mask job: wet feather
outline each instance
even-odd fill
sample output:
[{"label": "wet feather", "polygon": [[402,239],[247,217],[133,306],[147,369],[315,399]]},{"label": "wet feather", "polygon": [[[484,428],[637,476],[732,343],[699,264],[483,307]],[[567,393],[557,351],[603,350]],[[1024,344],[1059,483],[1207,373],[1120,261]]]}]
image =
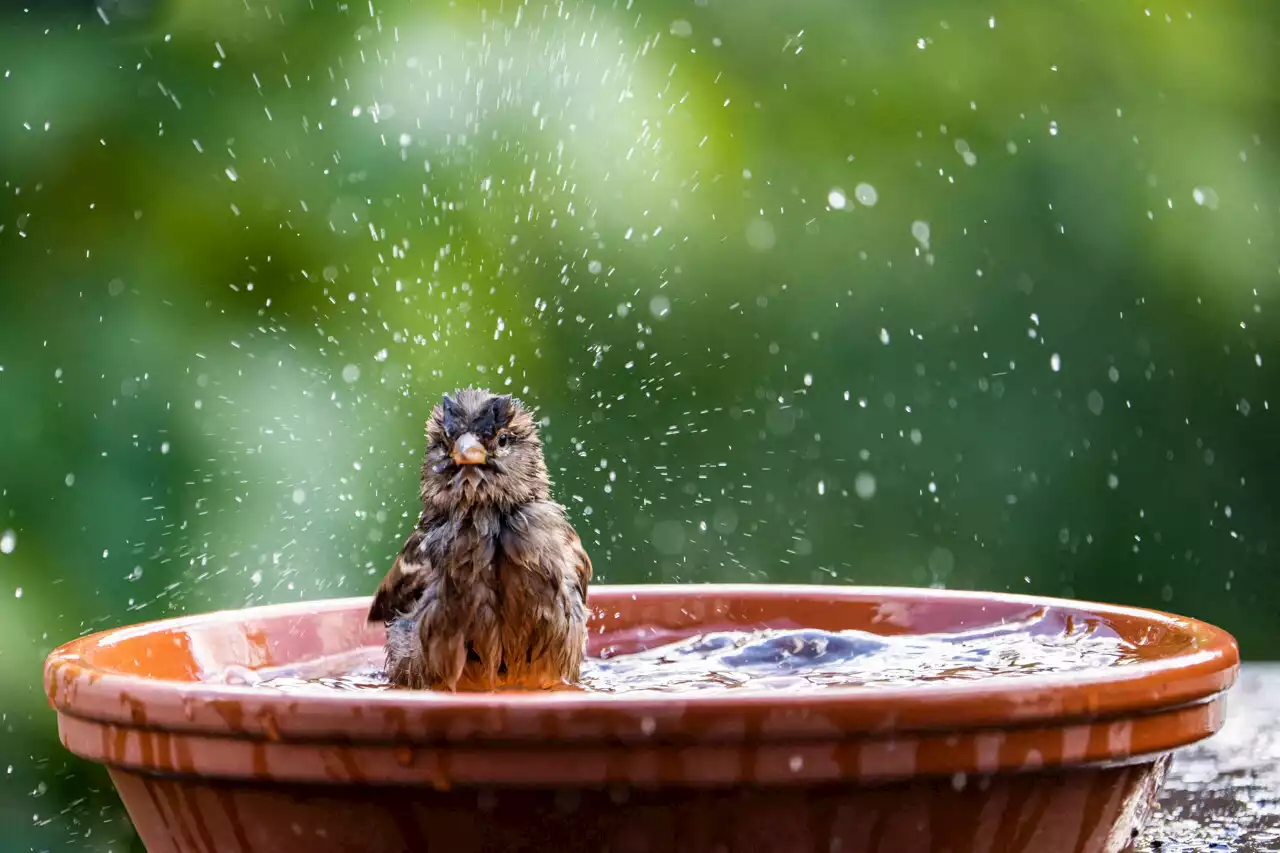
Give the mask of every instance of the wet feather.
[{"label": "wet feather", "polygon": [[[387,624],[386,669],[392,684],[419,689],[496,689],[506,687],[542,688],[577,682],[586,648],[587,592],[592,572],[591,562],[562,507],[551,500],[550,483],[533,414],[516,399],[467,388],[445,396],[428,421],[420,494],[424,511],[375,594],[368,620]],[[458,463],[455,444],[464,435],[475,436],[484,449],[483,463]]]}]

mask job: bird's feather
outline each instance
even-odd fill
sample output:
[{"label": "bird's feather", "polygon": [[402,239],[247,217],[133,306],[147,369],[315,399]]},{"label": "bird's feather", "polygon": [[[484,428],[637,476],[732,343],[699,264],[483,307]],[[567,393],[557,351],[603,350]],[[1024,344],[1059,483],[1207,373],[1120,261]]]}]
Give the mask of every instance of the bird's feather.
[{"label": "bird's feather", "polygon": [[[421,491],[423,514],[377,590],[367,618],[387,623],[387,674],[392,683],[409,688],[492,689],[496,687],[547,688],[577,681],[586,647],[587,593],[593,565],[562,507],[550,500],[550,484],[535,421],[526,407],[512,398],[467,388],[445,398],[429,419]],[[477,465],[460,465],[451,460],[446,449],[455,432],[466,430],[486,445],[487,460]]]},{"label": "bird's feather", "polygon": [[390,569],[380,584],[375,594],[368,616],[368,621],[388,623],[399,616],[410,612],[423,592],[430,574],[430,564],[425,562],[407,561],[403,553],[396,557]]}]

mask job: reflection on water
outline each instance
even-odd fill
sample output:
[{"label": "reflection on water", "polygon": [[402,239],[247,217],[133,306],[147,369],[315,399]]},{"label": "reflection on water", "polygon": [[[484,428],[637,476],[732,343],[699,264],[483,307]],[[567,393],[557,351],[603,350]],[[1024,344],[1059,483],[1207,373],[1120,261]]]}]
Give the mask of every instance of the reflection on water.
[{"label": "reflection on water", "polygon": [[[857,631],[787,630],[729,631],[707,633],[642,651],[588,660],[579,686],[586,691],[613,694],[646,691],[667,692],[724,689],[783,689],[801,686],[878,687],[927,682],[971,680],[1078,671],[1122,665],[1142,659],[1141,648],[1093,625],[1076,626],[1068,631],[1036,632],[1033,625],[1021,623],[956,634],[922,634],[894,637]],[[224,680],[286,691],[389,689],[380,667],[380,649],[362,649],[351,655],[255,673],[248,670],[225,673]]]}]

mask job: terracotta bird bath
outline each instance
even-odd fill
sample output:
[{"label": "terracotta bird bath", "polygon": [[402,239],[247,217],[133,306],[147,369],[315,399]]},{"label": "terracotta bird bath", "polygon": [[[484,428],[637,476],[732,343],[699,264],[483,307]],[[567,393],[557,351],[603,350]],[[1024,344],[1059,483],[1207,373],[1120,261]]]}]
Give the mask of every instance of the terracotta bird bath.
[{"label": "terracotta bird bath", "polygon": [[708,631],[772,628],[857,629],[891,639],[1023,624],[1031,631],[1066,635],[1082,630],[1124,642],[1131,651],[1121,665],[859,686],[617,693],[575,691],[451,695],[394,690],[285,691],[215,682],[230,670],[280,667],[381,645],[382,629],[366,625],[367,598],[310,602],[201,615],[106,631],[68,643],[47,658],[44,683],[66,748],[106,766],[149,853],[328,853],[332,851],[580,851],[725,853],[917,851],[1075,853],[1124,850],[1150,812],[1172,750],[1212,735],[1223,722],[1225,695],[1239,669],[1236,643],[1226,632],[1194,620],[1131,608],[1022,596],[925,590],[805,586],[676,586],[593,588],[592,654],[630,652]]}]

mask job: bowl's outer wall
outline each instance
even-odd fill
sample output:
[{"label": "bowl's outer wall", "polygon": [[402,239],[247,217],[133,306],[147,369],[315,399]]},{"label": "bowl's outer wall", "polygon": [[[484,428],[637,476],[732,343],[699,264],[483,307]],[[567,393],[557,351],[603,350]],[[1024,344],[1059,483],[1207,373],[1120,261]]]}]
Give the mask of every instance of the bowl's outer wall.
[{"label": "bowl's outer wall", "polygon": [[522,851],[650,853],[828,853],[1117,853],[1129,844],[1147,818],[1168,763],[1166,758],[1129,765],[989,776],[920,779],[876,786],[843,785],[689,789],[669,788],[459,789],[440,791],[418,788],[354,786],[242,785],[207,780],[159,777],[114,769],[111,775],[150,853],[335,853],[349,851],[392,853]]},{"label": "bowl's outer wall", "polygon": [[74,753],[118,767],[163,774],[284,783],[383,784],[429,787],[501,785],[518,786],[622,785],[627,786],[703,786],[818,785],[838,781],[884,782],[928,775],[980,774],[1132,760],[1169,751],[1169,744],[1199,740],[1219,728],[1224,703],[1219,699],[1131,720],[1019,727],[964,733],[946,731],[858,736],[832,732],[826,736],[797,739],[722,739],[667,741],[516,740],[500,743],[368,743],[296,742],[207,735],[148,728],[140,713],[139,726],[127,727],[63,716],[60,721],[61,740]]}]

